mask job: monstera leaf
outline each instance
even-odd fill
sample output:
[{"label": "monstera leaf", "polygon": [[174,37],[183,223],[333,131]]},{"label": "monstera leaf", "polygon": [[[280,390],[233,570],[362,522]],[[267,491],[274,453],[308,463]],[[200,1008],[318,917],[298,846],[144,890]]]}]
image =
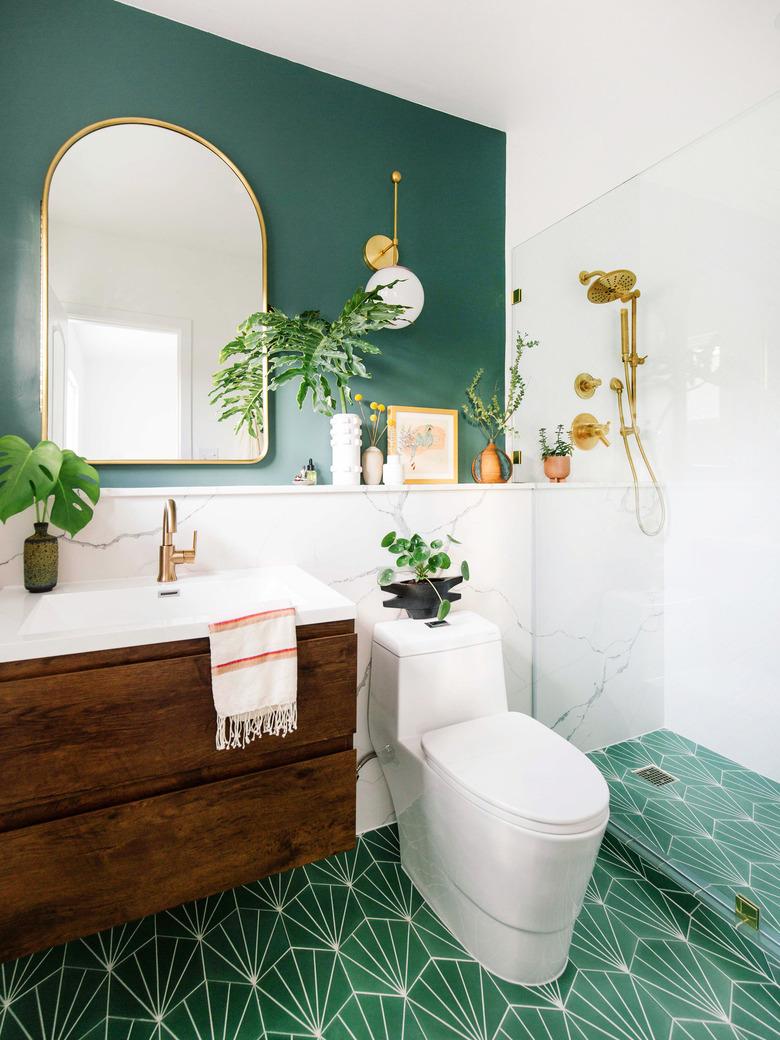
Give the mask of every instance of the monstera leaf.
[{"label": "monstera leaf", "polygon": [[14,435],[0,436],[0,520],[4,523],[12,516],[24,510],[37,501],[43,501],[51,494],[62,464],[62,452],[52,441],[41,441],[34,449],[22,438]]},{"label": "monstera leaf", "polygon": [[93,515],[92,505],[96,504],[100,496],[99,477],[97,472],[85,459],[66,449],[62,453],[62,463],[53,488],[54,499],[50,517],[52,522],[72,536],[82,529],[91,519]]}]

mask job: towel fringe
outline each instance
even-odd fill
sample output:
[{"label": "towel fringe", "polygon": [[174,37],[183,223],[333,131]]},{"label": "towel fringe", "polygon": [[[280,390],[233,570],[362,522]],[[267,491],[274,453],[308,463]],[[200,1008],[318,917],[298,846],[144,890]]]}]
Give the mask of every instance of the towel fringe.
[{"label": "towel fringe", "polygon": [[278,705],[270,705],[255,711],[229,716],[218,715],[217,725],[216,748],[222,750],[246,747],[249,742],[265,734],[285,737],[287,733],[297,729],[297,700],[291,703]]}]

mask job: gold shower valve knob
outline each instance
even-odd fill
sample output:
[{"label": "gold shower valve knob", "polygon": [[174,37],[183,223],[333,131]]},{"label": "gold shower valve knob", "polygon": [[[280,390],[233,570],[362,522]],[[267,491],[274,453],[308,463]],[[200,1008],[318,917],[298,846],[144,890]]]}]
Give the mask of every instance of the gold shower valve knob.
[{"label": "gold shower valve knob", "polygon": [[610,429],[610,422],[600,423],[592,413],[579,413],[572,422],[571,435],[572,443],[581,450],[592,450],[599,441],[608,447],[610,443],[606,436]]},{"label": "gold shower valve knob", "polygon": [[583,399],[588,399],[593,396],[597,388],[602,385],[602,380],[594,377],[589,373],[581,373],[575,378],[574,387],[576,394]]}]

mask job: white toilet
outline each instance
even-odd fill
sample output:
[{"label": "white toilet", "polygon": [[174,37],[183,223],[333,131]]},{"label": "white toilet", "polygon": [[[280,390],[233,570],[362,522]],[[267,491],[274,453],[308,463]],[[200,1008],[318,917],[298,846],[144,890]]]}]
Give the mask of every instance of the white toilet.
[{"label": "white toilet", "polygon": [[534,985],[551,981],[565,970],[573,930],[609,816],[609,792],[602,775],[583,753],[533,718],[508,710],[499,629],[473,612],[452,613],[446,625],[431,627],[425,621],[405,620],[380,623],[375,626],[369,704],[369,731],[393,799],[399,827],[402,865],[423,896],[469,953],[490,971],[511,982]]}]

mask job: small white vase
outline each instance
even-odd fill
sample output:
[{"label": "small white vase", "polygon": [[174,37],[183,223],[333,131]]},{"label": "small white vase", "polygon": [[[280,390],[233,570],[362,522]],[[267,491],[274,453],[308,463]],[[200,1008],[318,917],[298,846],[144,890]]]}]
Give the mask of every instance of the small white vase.
[{"label": "small white vase", "polygon": [[337,486],[359,485],[361,473],[360,457],[361,453],[362,433],[360,419],[356,414],[340,413],[332,416],[330,421],[331,431],[332,462],[331,469],[333,484]]},{"label": "small white vase", "polygon": [[380,448],[376,446],[369,446],[362,452],[362,464],[363,480],[366,485],[378,485],[382,482],[383,466],[384,461],[383,454]]},{"label": "small white vase", "polygon": [[386,486],[402,485],[404,482],[404,471],[399,454],[389,454],[383,468],[383,481]]}]

